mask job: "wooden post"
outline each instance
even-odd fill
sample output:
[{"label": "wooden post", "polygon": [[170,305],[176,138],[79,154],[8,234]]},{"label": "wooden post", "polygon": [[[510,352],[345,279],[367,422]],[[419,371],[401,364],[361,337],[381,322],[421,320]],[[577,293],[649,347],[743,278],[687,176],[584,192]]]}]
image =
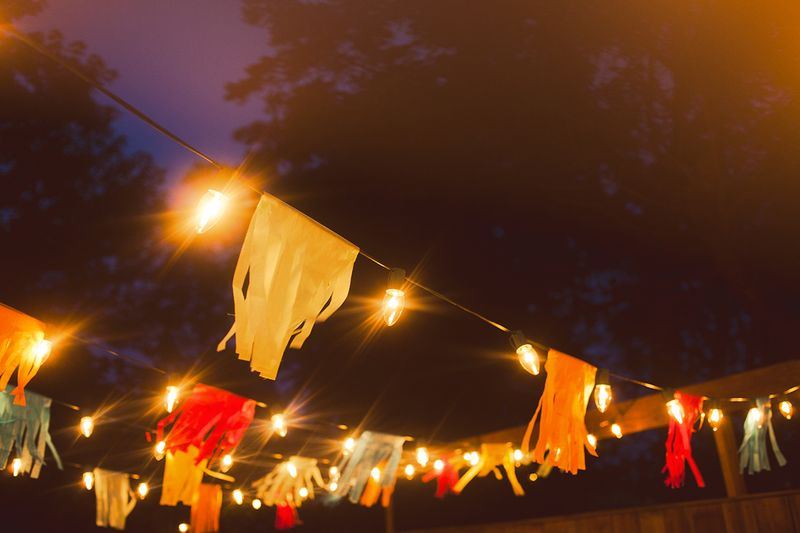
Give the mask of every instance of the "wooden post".
[{"label": "wooden post", "polygon": [[726,491],[728,497],[734,497],[743,495],[747,493],[744,479],[739,469],[738,454],[738,448],[735,441],[733,431],[730,420],[724,420],[716,432],[714,432],[714,437],[721,468],[724,480]]},{"label": "wooden post", "polygon": [[393,498],[391,498],[388,505],[385,509],[385,529],[386,533],[394,533],[395,530],[394,525],[394,517],[393,502]]}]

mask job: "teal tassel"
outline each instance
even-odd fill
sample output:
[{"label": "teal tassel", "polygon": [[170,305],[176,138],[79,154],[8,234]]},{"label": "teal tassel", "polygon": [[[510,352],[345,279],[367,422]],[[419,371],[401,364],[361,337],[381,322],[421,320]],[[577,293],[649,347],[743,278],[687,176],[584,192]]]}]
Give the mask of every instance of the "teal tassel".
[{"label": "teal tassel", "polygon": [[749,411],[744,424],[744,436],[739,450],[740,472],[747,470],[748,474],[771,470],[768,456],[766,439],[768,433],[771,445],[779,466],[784,466],[787,462],[778,446],[772,422],[771,403],[768,397],[756,399],[756,406]]},{"label": "teal tassel", "polygon": [[26,391],[26,406],[14,405],[13,386],[8,386],[4,392],[0,390],[0,468],[5,468],[12,452],[21,459],[22,465],[21,473],[29,473],[31,478],[38,478],[41,467],[45,462],[46,446],[50,449],[59,469],[63,469],[62,463],[53,443],[49,432],[51,399],[31,392]]},{"label": "teal tassel", "polygon": [[394,486],[396,473],[401,459],[404,437],[366,431],[359,438],[351,455],[344,459],[344,468],[339,468],[342,473],[338,483],[338,489],[334,495],[337,499],[347,494],[352,503],[358,504],[373,468],[386,461],[386,465],[381,471],[380,485],[384,488],[390,488]]}]

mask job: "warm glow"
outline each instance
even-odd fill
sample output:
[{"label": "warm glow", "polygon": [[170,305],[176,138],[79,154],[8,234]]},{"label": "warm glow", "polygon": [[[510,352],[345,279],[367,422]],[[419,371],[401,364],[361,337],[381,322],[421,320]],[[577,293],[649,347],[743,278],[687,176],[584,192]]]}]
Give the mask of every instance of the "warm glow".
[{"label": "warm glow", "polygon": [[597,437],[593,434],[589,433],[588,435],[587,433],[587,440],[590,445],[592,448],[596,448],[597,444]]},{"label": "warm glow", "polygon": [[794,408],[792,404],[789,400],[781,400],[778,406],[780,413],[787,419],[791,419],[794,413]]},{"label": "warm glow", "polygon": [[717,408],[713,408],[709,410],[707,419],[709,424],[713,431],[717,431],[720,426],[722,422],[723,417],[723,413],[721,409]]},{"label": "warm glow", "polygon": [[88,490],[92,490],[92,489],[94,485],[94,476],[92,472],[87,471],[83,473],[82,477],[82,481],[84,485],[84,487]]},{"label": "warm glow", "polygon": [[301,499],[303,499],[307,498],[309,494],[309,490],[305,487],[301,487],[298,491],[298,495],[299,495]]},{"label": "warm glow", "polygon": [[177,403],[179,397],[180,389],[176,386],[166,386],[165,403],[165,408],[168,413],[172,413]]},{"label": "warm glow", "polygon": [[746,419],[752,423],[756,423],[758,427],[761,428],[763,423],[763,415],[762,410],[756,407],[752,407],[749,411]]},{"label": "warm glow", "polygon": [[355,439],[353,437],[349,437],[344,440],[343,445],[343,454],[348,455],[354,451],[356,443]]},{"label": "warm glow", "polygon": [[445,465],[443,460],[442,459],[438,459],[434,461],[433,468],[437,473],[441,473],[443,470]]},{"label": "warm glow", "polygon": [[678,399],[672,399],[667,402],[666,406],[669,413],[679,424],[683,423],[685,413],[683,407]]},{"label": "warm glow", "polygon": [[271,425],[273,432],[278,434],[281,437],[285,437],[288,432],[288,428],[285,416],[282,414],[276,414],[271,417]]},{"label": "warm glow", "polygon": [[178,525],[178,529],[180,533],[187,533],[189,530],[189,525],[186,523],[181,523]]},{"label": "warm glow", "polygon": [[164,456],[166,448],[166,442],[162,440],[157,443],[154,447],[154,455],[157,460],[161,460]]},{"label": "warm glow", "polygon": [[213,189],[209,189],[201,199],[198,205],[196,214],[197,218],[196,230],[198,234],[202,234],[216,224],[219,220],[224,212],[227,201],[227,197],[222,193]]},{"label": "warm glow", "polygon": [[407,464],[404,469],[404,473],[405,475],[408,479],[412,479],[414,477],[415,473],[415,467],[411,464]]},{"label": "warm glow", "polygon": [[519,449],[515,449],[513,452],[513,457],[515,461],[515,462],[519,462],[523,460],[524,456],[523,452]]},{"label": "warm glow", "polygon": [[379,468],[378,467],[374,467],[371,471],[370,475],[375,482],[379,482],[381,477],[381,472]]},{"label": "warm glow", "polygon": [[339,476],[339,470],[337,466],[331,466],[329,470],[329,476],[331,479],[340,477]]},{"label": "warm glow", "polygon": [[256,498],[254,499],[253,499],[251,504],[254,509],[257,510],[261,508],[262,504],[261,500],[257,498]]},{"label": "warm glow", "polygon": [[13,477],[18,477],[21,471],[22,467],[22,462],[20,458],[14,458],[12,462],[12,473]]},{"label": "warm glow", "polygon": [[41,365],[47,358],[50,354],[52,350],[52,342],[46,339],[42,339],[37,341],[33,348],[33,352],[35,360],[35,365]]},{"label": "warm glow", "polygon": [[382,312],[384,320],[387,326],[392,326],[398,321],[404,308],[405,298],[404,290],[399,289],[390,288],[386,290],[383,302],[383,310]]},{"label": "warm glow", "polygon": [[296,467],[293,462],[287,462],[286,465],[287,470],[289,474],[292,478],[296,478],[298,474],[297,468]]},{"label": "warm glow", "polygon": [[338,488],[338,483],[334,481],[329,484],[329,491],[331,492],[335,492]]},{"label": "warm glow", "polygon": [[612,433],[616,438],[620,439],[623,435],[621,427],[618,423],[613,423],[610,428]]},{"label": "warm glow", "polygon": [[609,384],[596,384],[594,392],[594,400],[597,408],[602,414],[606,411],[611,402],[613,397],[611,387]]},{"label": "warm glow", "polygon": [[426,467],[429,461],[429,455],[427,449],[424,447],[418,447],[416,450],[416,459],[418,464],[423,467]]},{"label": "warm glow", "polygon": [[539,356],[531,344],[527,343],[518,347],[516,351],[519,361],[523,368],[532,375],[538,375],[540,371],[539,362]]},{"label": "warm glow", "polygon": [[477,465],[480,460],[480,456],[478,452],[472,451],[464,454],[463,459],[471,466]]},{"label": "warm glow", "polygon": [[235,489],[232,494],[232,497],[234,501],[237,505],[242,505],[244,498],[243,492],[239,489]]},{"label": "warm glow", "polygon": [[137,487],[136,491],[139,498],[143,500],[147,495],[149,491],[149,487],[147,483],[145,482],[140,482]]},{"label": "warm glow", "polygon": [[80,426],[80,432],[84,437],[88,438],[92,435],[94,427],[94,419],[90,416],[83,416],[80,420],[79,428]]},{"label": "warm glow", "polygon": [[225,454],[222,458],[220,465],[221,465],[221,471],[226,472],[232,467],[233,463],[233,458],[231,454]]}]

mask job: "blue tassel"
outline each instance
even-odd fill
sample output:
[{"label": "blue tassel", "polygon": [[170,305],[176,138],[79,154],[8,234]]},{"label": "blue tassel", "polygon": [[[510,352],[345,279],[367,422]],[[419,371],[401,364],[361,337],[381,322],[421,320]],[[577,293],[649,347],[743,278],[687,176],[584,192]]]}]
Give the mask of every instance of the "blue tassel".
[{"label": "blue tassel", "polygon": [[739,450],[740,472],[747,470],[748,474],[771,470],[768,456],[766,439],[768,433],[771,445],[779,466],[784,466],[787,462],[778,446],[772,422],[771,404],[768,396],[756,399],[756,406],[749,411],[744,423],[744,436]]},{"label": "blue tassel", "polygon": [[381,472],[380,484],[383,489],[390,489],[394,487],[397,470],[401,459],[404,437],[366,431],[359,438],[351,455],[343,459],[343,468],[339,468],[342,473],[338,483],[338,488],[334,495],[337,499],[347,495],[351,503],[359,503],[362,494],[371,474],[372,469],[385,462]]},{"label": "blue tassel", "polygon": [[62,463],[53,443],[49,432],[51,399],[31,392],[26,391],[26,406],[14,405],[13,386],[8,386],[4,392],[0,390],[0,468],[5,468],[12,452],[21,459],[22,465],[21,473],[29,473],[31,478],[37,478],[45,461],[46,448],[50,449],[59,469],[63,469]]}]

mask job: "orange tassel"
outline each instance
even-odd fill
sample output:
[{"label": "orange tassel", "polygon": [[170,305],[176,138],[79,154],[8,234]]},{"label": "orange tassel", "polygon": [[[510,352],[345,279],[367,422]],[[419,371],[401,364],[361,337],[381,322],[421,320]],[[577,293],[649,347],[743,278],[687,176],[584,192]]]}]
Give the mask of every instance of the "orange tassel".
[{"label": "orange tassel", "polygon": [[219,531],[219,520],[222,501],[222,495],[221,486],[214,484],[201,484],[192,501],[191,512],[191,531],[194,533],[213,533]]},{"label": "orange tassel", "polygon": [[523,451],[528,452],[532,431],[537,419],[541,414],[537,444],[532,453],[532,457],[535,462],[543,464],[547,461],[560,470],[574,474],[585,469],[584,447],[594,456],[598,456],[595,449],[588,441],[584,419],[588,402],[594,387],[596,368],[583,361],[550,349],[545,366],[547,376],[545,387],[536,410],[527,428],[522,444]]},{"label": "orange tassel", "polygon": [[4,305],[0,304],[0,391],[4,390],[16,370],[17,376],[17,386],[13,391],[15,405],[26,406],[24,388],[37,373],[41,365],[47,358],[47,353],[37,354],[37,345],[44,340],[44,324],[31,317]]}]

